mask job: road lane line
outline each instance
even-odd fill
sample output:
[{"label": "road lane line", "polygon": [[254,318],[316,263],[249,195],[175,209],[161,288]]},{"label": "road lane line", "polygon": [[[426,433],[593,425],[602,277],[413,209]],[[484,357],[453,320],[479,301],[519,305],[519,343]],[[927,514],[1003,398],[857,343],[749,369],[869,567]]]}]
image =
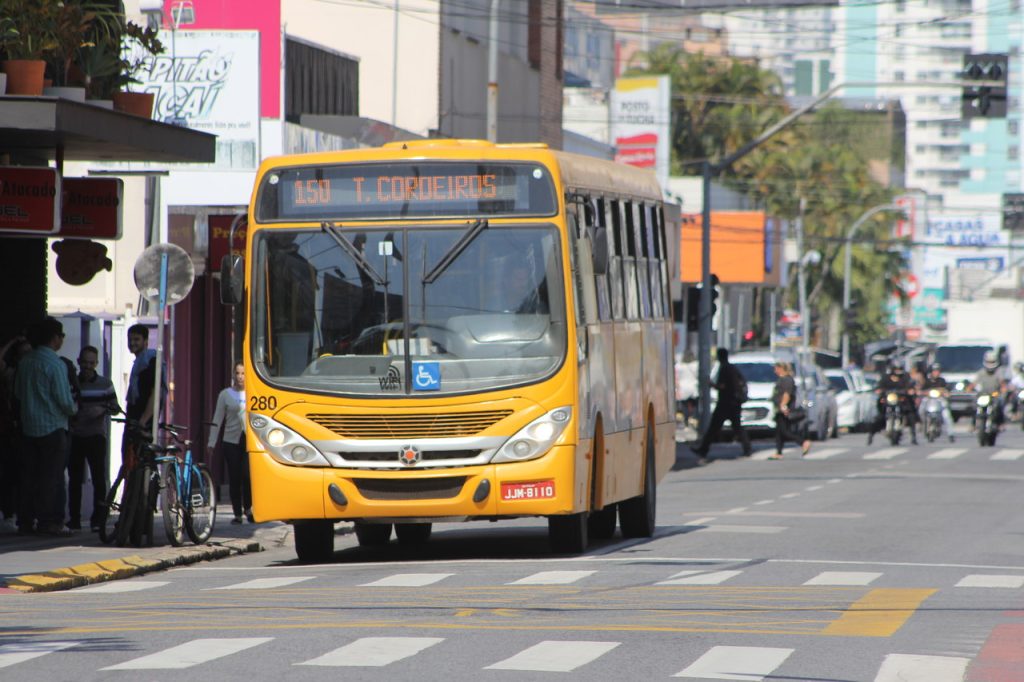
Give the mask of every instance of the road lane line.
[{"label": "road lane line", "polygon": [[968,449],[964,448],[943,448],[929,455],[926,459],[936,459],[943,460],[954,459],[966,453]]},{"label": "road lane line", "polygon": [[300,665],[331,667],[381,667],[414,655],[443,641],[443,638],[418,637],[364,637],[313,659],[295,664]]},{"label": "road lane line", "polygon": [[545,641],[526,649],[513,656],[486,667],[488,669],[554,672],[570,672],[581,666],[590,662],[619,646],[620,642],[582,641]]},{"label": "road lane line", "polygon": [[240,583],[225,586],[209,588],[204,588],[204,591],[215,590],[233,590],[256,589],[270,589],[282,587],[309,580],[315,579],[315,576],[300,576],[296,577],[266,578],[255,579]]},{"label": "road lane line", "polygon": [[181,669],[204,663],[241,652],[248,649],[273,640],[273,638],[208,638],[194,640],[159,652],[100,669],[103,670]]},{"label": "road lane line", "polygon": [[1024,576],[1010,575],[996,575],[974,574],[965,577],[956,584],[956,587],[1006,588],[1013,589],[1024,587]]},{"label": "road lane line", "polygon": [[512,582],[506,583],[508,585],[559,585],[570,584],[596,573],[596,571],[590,570],[582,571],[545,571],[539,572]]},{"label": "road lane line", "polygon": [[157,588],[169,584],[169,581],[139,581],[120,580],[92,586],[84,587],[56,594],[69,594],[76,595],[90,593],[119,593],[140,591]]},{"label": "road lane line", "polygon": [[803,459],[808,460],[824,460],[840,454],[846,453],[849,448],[824,448],[822,449],[813,449],[804,456]]},{"label": "road lane line", "polygon": [[776,501],[773,499],[765,499],[767,500],[762,500],[754,503],[755,506],[765,505],[774,503]]},{"label": "road lane line", "polygon": [[1001,449],[990,457],[991,461],[1014,461],[1018,460],[1022,457],[1024,457],[1024,449]]},{"label": "road lane line", "polygon": [[799,493],[788,493],[786,494],[780,495],[781,500],[782,499],[792,499],[797,497],[801,494]]},{"label": "road lane line", "polygon": [[845,636],[864,636],[887,637],[897,632],[913,614],[922,602],[938,590],[932,589],[888,589],[876,588],[854,603],[837,619],[822,630],[822,634]]},{"label": "road lane line", "polygon": [[742,573],[742,571],[735,570],[723,571],[714,571],[708,572],[696,570],[685,570],[672,575],[669,579],[655,583],[658,585],[718,585]]},{"label": "road lane line", "polygon": [[864,455],[863,460],[889,460],[906,453],[907,448],[885,448],[876,452],[871,453]]},{"label": "road lane line", "polygon": [[811,486],[805,489],[806,491],[811,492],[823,489],[824,486],[820,485],[814,485],[816,486]]},{"label": "road lane line", "polygon": [[967,658],[919,655],[889,654],[885,659],[874,681],[875,682],[959,682],[963,680],[969,662]]},{"label": "road lane line", "polygon": [[788,529],[789,527],[777,526],[739,525],[727,525],[716,524],[705,526],[695,531],[700,533],[713,532],[740,533],[769,534],[780,533]]},{"label": "road lane line", "polygon": [[794,649],[758,647],[715,646],[686,668],[673,677],[752,681],[758,682],[770,675],[793,653]]},{"label": "road lane line", "polygon": [[33,642],[24,642],[0,645],[0,669],[78,645],[81,642],[69,641],[43,642],[35,641]]},{"label": "road lane line", "polygon": [[375,581],[360,585],[366,587],[372,586],[377,587],[421,587],[433,584],[453,575],[452,573],[409,573],[407,574],[397,574],[379,579]]},{"label": "road lane line", "polygon": [[878,578],[881,577],[882,573],[867,572],[842,572],[826,571],[821,573],[817,576],[802,584],[806,586],[814,585],[823,586],[866,586]]}]

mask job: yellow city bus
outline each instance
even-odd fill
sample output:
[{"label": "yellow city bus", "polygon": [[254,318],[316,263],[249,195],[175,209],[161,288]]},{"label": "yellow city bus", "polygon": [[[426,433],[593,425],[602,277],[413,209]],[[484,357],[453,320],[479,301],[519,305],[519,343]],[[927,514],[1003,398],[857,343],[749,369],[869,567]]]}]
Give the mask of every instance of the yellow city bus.
[{"label": "yellow city bus", "polygon": [[649,537],[655,530],[656,484],[674,463],[674,404],[669,267],[661,192],[652,172],[610,162],[551,150],[542,144],[495,144],[473,140],[430,140],[389,144],[379,148],[267,158],[260,166],[249,210],[245,265],[247,437],[255,519],[290,521],[300,561],[323,561],[333,556],[333,524],[352,520],[359,544],[408,543],[426,542],[435,522],[545,516],[554,552],[582,553],[591,538],[610,538],[618,523],[624,537]]}]

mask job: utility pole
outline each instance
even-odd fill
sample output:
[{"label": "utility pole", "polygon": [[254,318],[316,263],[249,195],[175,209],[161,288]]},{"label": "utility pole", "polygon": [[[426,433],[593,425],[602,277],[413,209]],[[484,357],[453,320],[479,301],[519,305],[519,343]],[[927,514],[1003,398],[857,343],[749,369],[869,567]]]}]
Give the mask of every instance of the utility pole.
[{"label": "utility pole", "polygon": [[808,342],[810,323],[810,312],[807,308],[806,291],[806,284],[803,217],[806,207],[806,200],[802,195],[799,199],[799,209],[796,224],[796,232],[798,263],[798,303],[801,319],[801,347],[800,358],[801,362],[806,362],[808,355]]},{"label": "utility pole", "polygon": [[488,82],[487,105],[487,140],[491,142],[497,142],[498,79],[498,33],[499,29],[498,14],[500,0],[491,0],[488,45]]}]

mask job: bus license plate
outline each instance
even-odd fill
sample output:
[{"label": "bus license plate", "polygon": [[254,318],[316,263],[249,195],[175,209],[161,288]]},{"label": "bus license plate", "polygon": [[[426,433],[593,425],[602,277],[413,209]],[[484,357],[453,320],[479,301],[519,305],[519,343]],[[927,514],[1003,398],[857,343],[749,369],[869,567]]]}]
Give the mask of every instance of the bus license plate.
[{"label": "bus license plate", "polygon": [[526,483],[503,483],[501,486],[502,501],[550,499],[555,497],[555,483],[551,480],[545,481]]}]

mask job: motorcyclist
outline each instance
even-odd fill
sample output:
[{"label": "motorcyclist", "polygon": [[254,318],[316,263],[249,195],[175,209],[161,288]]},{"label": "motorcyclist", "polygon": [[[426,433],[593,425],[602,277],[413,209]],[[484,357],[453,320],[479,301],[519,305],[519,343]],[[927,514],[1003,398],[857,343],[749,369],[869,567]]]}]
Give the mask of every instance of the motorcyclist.
[{"label": "motorcyclist", "polygon": [[1022,416],[1022,411],[1024,411],[1024,362],[1017,362],[1014,366],[1014,370],[1009,382],[1009,390],[1012,394],[1010,398],[1014,414],[1020,419],[1024,420]]},{"label": "motorcyclist", "polygon": [[[933,363],[930,367],[921,385],[922,395],[926,397],[932,389],[939,390],[942,405],[943,430],[948,436],[951,443],[955,440],[952,431],[953,421],[948,402],[949,389],[947,381],[941,376],[941,364]],[[922,398],[919,416],[923,424],[924,418],[925,400]]]},{"label": "motorcyclist", "polygon": [[979,395],[984,394],[995,395],[995,405],[994,405],[996,424],[1002,426],[1004,419],[1004,400],[1007,381],[1001,368],[998,357],[995,351],[986,351],[983,357],[983,365],[971,382],[969,388]]},{"label": "motorcyclist", "polygon": [[912,443],[917,445],[916,428],[916,411],[914,405],[914,397],[915,389],[912,381],[899,359],[890,360],[888,371],[881,378],[875,387],[875,391],[878,397],[878,409],[876,419],[872,424],[867,443],[871,445],[875,433],[884,429],[885,423],[885,397],[887,393],[896,392],[899,396],[901,410],[905,421],[910,428]]}]

